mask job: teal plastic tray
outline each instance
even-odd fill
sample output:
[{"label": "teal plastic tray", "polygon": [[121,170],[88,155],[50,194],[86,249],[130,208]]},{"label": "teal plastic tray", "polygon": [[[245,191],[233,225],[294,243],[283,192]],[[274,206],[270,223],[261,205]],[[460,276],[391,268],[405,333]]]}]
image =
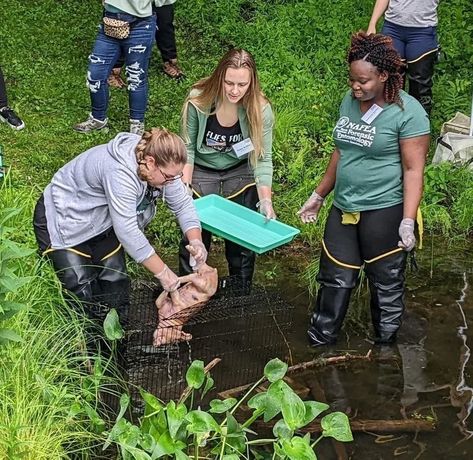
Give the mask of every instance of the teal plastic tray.
[{"label": "teal plastic tray", "polygon": [[194,200],[201,222],[203,228],[217,235],[236,243],[257,253],[261,254],[284,244],[292,240],[301,230],[290,226],[276,220],[271,220],[265,223],[265,218],[259,213],[217,195],[213,194]]}]

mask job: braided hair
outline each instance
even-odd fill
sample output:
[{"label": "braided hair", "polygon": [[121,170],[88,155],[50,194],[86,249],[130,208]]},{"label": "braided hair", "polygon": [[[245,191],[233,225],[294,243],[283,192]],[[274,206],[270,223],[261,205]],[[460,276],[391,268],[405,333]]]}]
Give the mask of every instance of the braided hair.
[{"label": "braided hair", "polygon": [[145,157],[150,156],[154,158],[156,165],[164,167],[170,164],[185,164],[187,161],[187,153],[185,145],[182,139],[176,134],[164,128],[152,128],[151,130],[145,131],[135,149],[135,153],[138,166],[138,176],[146,181],[147,175],[144,167],[145,163]]},{"label": "braided hair", "polygon": [[399,93],[403,85],[403,80],[402,73],[405,65],[402,60],[399,54],[394,48],[391,37],[380,34],[367,34],[363,32],[359,32],[352,35],[351,40],[351,45],[348,52],[347,60],[349,64],[358,60],[363,60],[368,62],[375,66],[380,73],[384,71],[388,73],[388,78],[385,83],[383,96],[385,101],[389,103],[397,103],[401,108],[403,105]]}]

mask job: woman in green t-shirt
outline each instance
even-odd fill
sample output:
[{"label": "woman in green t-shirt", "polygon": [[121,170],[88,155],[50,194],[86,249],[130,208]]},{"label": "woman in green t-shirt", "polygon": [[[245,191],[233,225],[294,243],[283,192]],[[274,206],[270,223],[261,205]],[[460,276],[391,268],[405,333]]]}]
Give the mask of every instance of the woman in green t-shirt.
[{"label": "woman in green t-shirt", "polygon": [[[231,49],[224,55],[211,75],[197,82],[193,87],[183,107],[183,130],[182,134],[187,146],[188,161],[184,169],[183,179],[194,197],[217,194],[251,209],[258,209],[268,219],[276,218],[272,203],[272,134],[274,119],[271,105],[262,92],[259,83],[254,59],[250,53],[241,49]],[[229,268],[229,275],[245,290],[249,289],[254,271],[255,253],[226,239],[225,244],[225,253]],[[180,250],[180,273],[183,275],[192,271],[189,258],[189,254],[185,248],[187,242],[182,240]],[[211,233],[203,231],[203,242],[210,248]]]},{"label": "woman in green t-shirt", "polygon": [[375,343],[390,343],[394,341],[401,322],[404,306],[404,275],[407,253],[415,247],[414,225],[423,189],[423,170],[430,138],[430,128],[428,116],[418,101],[402,90],[402,60],[392,44],[391,38],[380,34],[367,35],[361,32],[353,35],[348,55],[350,88],[340,105],[340,117],[333,131],[336,147],[322,180],[298,213],[304,223],[314,222],[326,196],[334,189],[334,199],[324,232],[318,277],[320,287],[308,334],[310,343],[314,346],[335,343],[347,310],[351,292],[357,282],[359,271],[363,267],[369,281],[371,296],[371,311]]}]

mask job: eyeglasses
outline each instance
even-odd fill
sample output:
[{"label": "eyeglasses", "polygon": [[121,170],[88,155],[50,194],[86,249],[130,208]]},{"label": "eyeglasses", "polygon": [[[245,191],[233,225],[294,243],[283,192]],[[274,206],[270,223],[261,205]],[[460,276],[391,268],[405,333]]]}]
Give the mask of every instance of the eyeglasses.
[{"label": "eyeglasses", "polygon": [[164,183],[166,183],[174,181],[182,178],[183,176],[183,172],[180,172],[178,175],[174,176],[169,175],[163,172],[156,164],[157,168],[164,178],[165,179]]}]

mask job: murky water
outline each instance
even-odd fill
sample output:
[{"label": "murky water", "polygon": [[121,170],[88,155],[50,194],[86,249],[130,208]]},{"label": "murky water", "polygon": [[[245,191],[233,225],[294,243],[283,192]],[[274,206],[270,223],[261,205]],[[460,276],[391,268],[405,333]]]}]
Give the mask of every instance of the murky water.
[{"label": "murky water", "polygon": [[[473,333],[469,326],[473,320],[473,242],[464,242],[462,246],[448,247],[441,239],[429,239],[417,256],[419,270],[407,274],[406,312],[397,345],[389,347],[374,347],[368,340],[371,330],[367,287],[363,287],[354,294],[342,334],[336,346],[313,350],[307,344],[306,333],[312,301],[301,275],[310,261],[311,250],[294,248],[258,257],[255,282],[267,292],[266,298],[256,296],[257,287],[251,298],[229,301],[214,299],[205,307],[210,311],[189,321],[183,328],[194,335],[191,343],[172,344],[172,350],[160,350],[149,345],[157,317],[148,322],[148,331],[139,336],[138,349],[147,349],[134,372],[140,377],[135,383],[152,392],[168,392],[162,397],[170,396],[173,391],[179,395],[185,383],[185,369],[191,359],[201,359],[207,363],[216,356],[222,356],[222,362],[211,371],[219,391],[257,380],[267,359],[277,355],[293,364],[324,357],[344,355],[365,355],[372,349],[372,359],[325,366],[298,375],[298,380],[311,390],[310,399],[329,402],[332,410],[344,411],[353,421],[375,421],[370,433],[356,431],[354,442],[337,446],[325,438],[318,446],[317,454],[319,459],[385,460],[390,459],[411,460],[473,459],[473,365],[470,355]],[[399,431],[388,435],[375,427],[405,422],[410,423],[436,422],[436,431]],[[221,276],[226,276],[226,264],[222,252],[213,251],[208,263],[217,267]],[[290,311],[292,326],[284,313],[281,329],[266,310]],[[144,311],[154,311],[154,298],[149,298],[149,304],[143,305]]]},{"label": "murky water", "polygon": [[335,347],[313,350],[307,346],[306,331],[311,300],[299,274],[309,261],[307,253],[259,256],[257,280],[269,289],[277,290],[282,297],[296,307],[293,328],[288,337],[294,362],[308,361],[318,356],[332,356],[347,353],[364,355],[372,348],[376,359],[326,367],[312,372],[311,377],[321,385],[322,394],[334,410],[341,410],[358,420],[373,420],[436,419],[438,428],[434,432],[400,433],[380,437],[373,433],[356,433],[354,443],[347,444],[338,455],[328,439],[320,448],[319,457],[327,460],[341,458],[366,459],[448,459],[473,458],[473,364],[471,356],[473,313],[473,244],[469,243],[450,248],[440,239],[425,240],[425,248],[418,253],[419,272],[408,274],[406,302],[407,309],[397,345],[393,347],[373,347],[369,342],[370,324],[367,292],[362,291],[353,298],[342,336]]}]

